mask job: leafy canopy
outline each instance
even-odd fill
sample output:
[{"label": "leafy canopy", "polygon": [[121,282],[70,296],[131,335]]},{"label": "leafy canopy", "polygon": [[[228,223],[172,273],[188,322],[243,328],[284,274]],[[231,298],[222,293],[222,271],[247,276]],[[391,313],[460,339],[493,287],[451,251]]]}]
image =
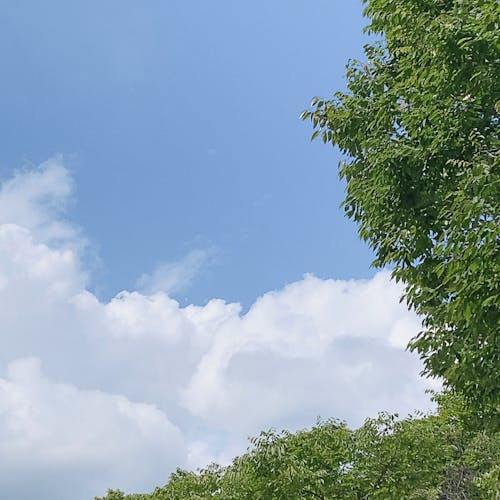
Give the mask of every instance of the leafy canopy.
[{"label": "leafy canopy", "polygon": [[237,458],[227,467],[212,465],[197,472],[178,471],[171,475],[169,482],[150,494],[126,495],[119,491],[110,491],[103,500],[274,500],[327,499],[340,498],[348,500],[373,499],[413,499],[466,498],[471,499],[494,498],[498,491],[500,452],[500,435],[471,430],[467,420],[471,417],[469,408],[454,394],[436,396],[440,408],[437,414],[398,419],[396,415],[382,414],[377,419],[367,419],[363,426],[353,431],[342,422],[334,420],[319,422],[311,429],[295,433],[266,431],[252,441],[247,453]]},{"label": "leafy canopy", "polygon": [[336,92],[331,100],[313,99],[312,110],[303,113],[303,118],[312,120],[316,136],[339,147],[345,158],[340,167],[340,175],[348,184],[344,206],[346,213],[358,223],[360,235],[376,252],[375,266],[392,266],[394,277],[406,284],[405,299],[423,318],[423,331],[409,345],[423,357],[426,374],[443,378],[446,384],[459,390],[478,407],[496,407],[499,401],[499,288],[500,262],[499,247],[500,225],[499,142],[498,132],[500,97],[499,37],[500,3],[495,0],[366,0],[365,13],[371,21],[366,30],[384,41],[365,46],[366,62],[352,61],[347,68],[347,92]]}]

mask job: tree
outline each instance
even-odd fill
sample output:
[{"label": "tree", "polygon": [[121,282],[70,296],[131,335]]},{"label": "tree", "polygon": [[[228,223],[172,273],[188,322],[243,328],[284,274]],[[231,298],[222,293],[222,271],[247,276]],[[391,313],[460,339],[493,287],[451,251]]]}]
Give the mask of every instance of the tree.
[{"label": "tree", "polygon": [[365,46],[366,62],[352,61],[347,68],[347,91],[335,93],[332,100],[313,99],[312,110],[303,113],[303,118],[312,120],[316,136],[339,147],[345,158],[340,167],[340,175],[347,183],[345,212],[358,223],[360,236],[376,251],[375,266],[391,266],[395,279],[405,282],[405,300],[423,319],[423,331],[410,344],[410,348],[418,352],[424,361],[425,374],[443,378],[446,384],[459,390],[479,408],[498,408],[500,391],[499,368],[500,341],[497,334],[499,326],[500,224],[499,142],[498,131],[500,104],[500,46],[499,37],[500,4],[495,0],[366,0],[365,14],[371,21],[366,30],[382,40]]},{"label": "tree", "polygon": [[110,491],[103,500],[193,500],[213,499],[226,500],[288,500],[341,498],[346,500],[377,499],[472,499],[495,498],[498,493],[498,479],[500,459],[500,434],[491,434],[471,429],[468,423],[472,415],[471,408],[458,396],[452,393],[434,396],[439,406],[436,414],[411,416],[401,420],[396,415],[382,414],[376,419],[367,419],[359,429],[349,429],[345,423],[335,420],[320,421],[310,429],[294,433],[267,431],[252,439],[248,452],[234,459],[232,464],[226,467],[212,465],[195,473],[177,470],[165,486],[157,488],[152,494],[126,496],[118,491]]}]

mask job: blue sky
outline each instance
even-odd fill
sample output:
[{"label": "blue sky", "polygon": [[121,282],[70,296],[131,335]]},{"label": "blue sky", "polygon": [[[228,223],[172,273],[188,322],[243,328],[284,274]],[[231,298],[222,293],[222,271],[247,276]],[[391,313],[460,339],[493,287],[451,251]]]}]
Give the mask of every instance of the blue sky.
[{"label": "blue sky", "polygon": [[298,279],[307,271],[324,277],[355,278],[372,276],[371,255],[339,208],[344,189],[337,179],[338,154],[332,148],[309,142],[311,127],[297,118],[315,94],[328,95],[344,86],[344,67],[348,59],[359,56],[363,45],[361,2],[276,0],[271,2],[197,1],[98,1],[74,2],[50,1],[1,2],[3,25],[0,35],[0,57],[3,77],[0,82],[2,97],[0,171],[4,175],[27,163],[37,164],[56,154],[62,154],[76,181],[76,197],[68,216],[83,228],[91,243],[94,260],[92,287],[100,296],[109,298],[121,289],[131,289],[143,272],[153,272],[157,265],[180,260],[191,251],[204,250],[209,256],[191,282],[176,294],[184,302],[203,303],[215,296],[249,305],[258,295]]},{"label": "blue sky", "polygon": [[439,385],[420,379],[421,362],[404,347],[419,330],[421,321],[400,302],[401,287],[390,280],[389,272],[370,269],[371,254],[339,207],[344,190],[337,178],[337,151],[309,140],[312,130],[298,118],[313,96],[343,88],[344,64],[362,53],[362,22],[360,2],[286,0],[243,2],[225,0],[15,1],[1,1],[0,60],[1,67],[0,154],[0,497],[12,500],[89,499],[113,486],[130,492],[151,491],[177,467],[192,469],[216,461],[225,464],[247,447],[247,438],[271,427],[294,430],[314,424],[317,416],[341,418],[354,426],[381,410],[403,414],[430,406],[425,389]]}]

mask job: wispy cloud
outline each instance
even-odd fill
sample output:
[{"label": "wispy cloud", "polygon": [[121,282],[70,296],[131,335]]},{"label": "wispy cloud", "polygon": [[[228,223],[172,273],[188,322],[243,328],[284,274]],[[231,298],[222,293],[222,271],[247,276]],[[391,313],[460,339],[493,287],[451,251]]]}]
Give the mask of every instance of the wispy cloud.
[{"label": "wispy cloud", "polygon": [[194,279],[204,265],[208,263],[211,253],[209,250],[196,249],[191,251],[179,261],[162,263],[156,267],[152,273],[148,274],[146,273],[141,275],[137,282],[137,287],[143,292],[149,294],[159,292],[163,292],[171,294],[185,291],[192,283]]}]

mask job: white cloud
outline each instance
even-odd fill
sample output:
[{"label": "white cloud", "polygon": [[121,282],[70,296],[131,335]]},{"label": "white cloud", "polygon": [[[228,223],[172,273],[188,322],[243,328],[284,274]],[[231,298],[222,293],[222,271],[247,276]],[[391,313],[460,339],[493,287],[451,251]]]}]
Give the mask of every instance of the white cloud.
[{"label": "white cloud", "polygon": [[418,378],[419,362],[401,348],[403,341],[417,333],[419,328],[419,321],[398,303],[400,288],[390,281],[388,273],[384,272],[367,281],[345,281],[323,280],[310,276],[279,291],[267,294],[256,302],[244,317],[234,317],[218,328],[215,340],[198,365],[188,387],[183,393],[183,402],[190,411],[216,426],[236,432],[257,431],[269,422],[279,426],[311,422],[319,414],[326,416],[334,415],[356,423],[380,409],[407,411],[426,404],[427,399],[422,392],[423,382]]},{"label": "white cloud", "polygon": [[[10,492],[10,500],[40,498],[27,491],[48,491],[47,497],[67,497],[64,488],[79,484],[75,499],[103,493],[102,485],[137,490],[149,484],[165,482],[174,465],[199,466],[211,456],[223,460],[246,447],[246,437],[268,427],[300,427],[311,424],[317,415],[342,417],[354,424],[382,409],[404,413],[429,405],[424,390],[429,384],[418,377],[419,361],[403,349],[407,341],[419,329],[419,320],[399,303],[400,288],[384,272],[367,281],[324,280],[311,276],[259,298],[243,316],[240,305],[214,299],[204,306],[182,307],[162,290],[185,281],[186,271],[165,282],[161,271],[143,279],[147,292],[121,292],[109,302],[101,302],[85,288],[86,279],[80,257],[78,232],[61,219],[60,209],[71,192],[71,180],[63,165],[54,160],[33,171],[23,172],[1,186],[0,207],[5,210],[0,226],[0,465],[9,464],[9,473],[0,490]],[[202,255],[186,258],[187,270],[202,264]],[[42,360],[43,372],[34,358]]]},{"label": "white cloud", "polygon": [[78,232],[75,227],[62,218],[68,201],[73,191],[73,182],[69,171],[64,167],[61,157],[55,157],[34,168],[18,171],[12,178],[0,184],[0,224],[16,224],[30,230],[37,241],[50,243],[54,245],[60,243],[73,244],[77,242],[81,245],[81,240],[76,237]]},{"label": "white cloud", "polygon": [[209,255],[207,250],[196,249],[191,251],[182,259],[176,262],[168,263],[163,263],[157,266],[155,270],[150,274],[145,273],[137,280],[137,285],[142,292],[150,294],[161,291],[170,294],[179,292],[185,290],[191,283],[200,270],[207,262]]},{"label": "white cloud", "polygon": [[46,379],[41,371],[39,359],[32,358],[17,360],[9,364],[6,379],[0,379],[0,489],[4,498],[91,498],[99,491],[104,492],[110,485],[132,488],[153,489],[157,478],[184,460],[185,446],[181,432],[154,406],[129,402],[127,398],[98,391],[83,391],[69,384],[55,383]]}]

